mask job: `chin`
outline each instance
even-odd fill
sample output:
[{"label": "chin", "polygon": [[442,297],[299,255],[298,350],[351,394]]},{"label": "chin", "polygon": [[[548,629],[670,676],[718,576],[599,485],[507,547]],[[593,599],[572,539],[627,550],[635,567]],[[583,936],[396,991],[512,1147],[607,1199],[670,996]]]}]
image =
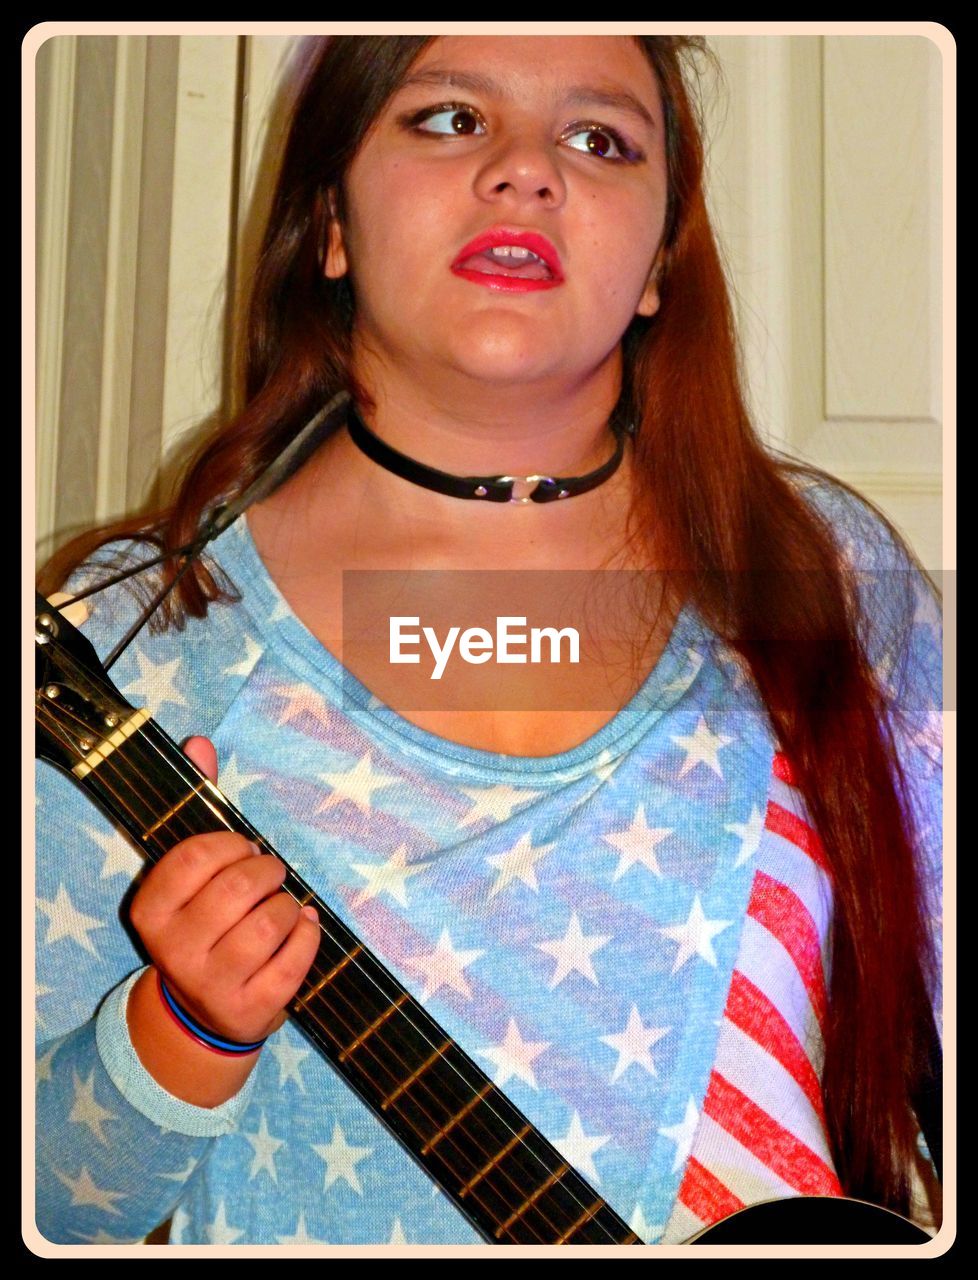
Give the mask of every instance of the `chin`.
[{"label": "chin", "polygon": [[537,318],[530,320],[525,316],[503,317],[496,316],[490,320],[484,316],[477,322],[458,327],[452,336],[451,351],[454,367],[479,379],[504,383],[528,381],[555,374],[567,365],[568,345],[562,341]]}]

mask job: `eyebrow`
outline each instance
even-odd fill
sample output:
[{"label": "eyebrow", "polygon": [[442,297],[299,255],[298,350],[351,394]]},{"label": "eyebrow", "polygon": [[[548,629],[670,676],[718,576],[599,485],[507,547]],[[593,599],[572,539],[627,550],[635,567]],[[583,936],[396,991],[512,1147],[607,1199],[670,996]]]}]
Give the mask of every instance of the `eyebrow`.
[{"label": "eyebrow", "polygon": [[[638,97],[626,89],[613,85],[601,84],[597,85],[582,84],[572,86],[563,93],[563,99],[568,105],[580,108],[595,105],[619,110],[639,119],[650,128],[656,129],[654,117]],[[442,88],[455,88],[487,96],[504,98],[510,95],[500,83],[478,72],[430,68],[412,73],[401,83],[401,89],[417,86],[428,86]]]}]

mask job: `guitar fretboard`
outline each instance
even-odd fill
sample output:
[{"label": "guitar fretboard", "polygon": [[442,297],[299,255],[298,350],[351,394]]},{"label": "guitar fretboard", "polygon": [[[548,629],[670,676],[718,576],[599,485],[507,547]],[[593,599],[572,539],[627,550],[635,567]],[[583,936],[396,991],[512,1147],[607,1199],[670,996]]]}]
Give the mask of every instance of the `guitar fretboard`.
[{"label": "guitar fretboard", "polygon": [[[283,888],[300,904],[312,903],[319,914],[321,937],[315,963],[288,1009],[297,1024],[488,1241],[530,1244],[638,1244],[639,1238],[489,1079],[296,873],[288,868]],[[276,852],[213,784],[197,771],[162,729],[139,712],[99,745],[73,770],[98,803],[120,822],[153,862],[187,836],[222,829],[241,833],[269,854]]]}]

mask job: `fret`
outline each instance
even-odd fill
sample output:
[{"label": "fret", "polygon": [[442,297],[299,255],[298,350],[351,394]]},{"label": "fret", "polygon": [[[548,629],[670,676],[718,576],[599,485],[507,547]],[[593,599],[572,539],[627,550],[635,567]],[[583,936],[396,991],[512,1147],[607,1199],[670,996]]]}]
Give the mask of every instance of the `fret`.
[{"label": "fret", "polygon": [[[509,1228],[531,1208],[535,1206],[540,1198],[566,1174],[570,1171],[570,1166],[564,1163],[547,1178],[516,1210],[506,1221],[501,1224],[494,1234],[498,1237],[507,1232]],[[603,1201],[599,1200],[597,1205],[581,1219],[583,1223]]]},{"label": "fret", "polygon": [[604,1201],[599,1198],[590,1207],[586,1209],[572,1226],[565,1231],[554,1243],[561,1244],[566,1243],[570,1238],[588,1222],[590,1221],[603,1205]]},{"label": "fret", "polygon": [[487,1174],[493,1170],[509,1152],[515,1146],[525,1138],[530,1131],[532,1127],[527,1123],[518,1133],[514,1134],[504,1147],[481,1168],[478,1173],[465,1184],[459,1191],[460,1198],[466,1196]]},{"label": "fret", "polygon": [[465,1105],[462,1109],[454,1114],[447,1125],[443,1126],[421,1149],[420,1155],[425,1156],[434,1149],[435,1145],[469,1114],[477,1105],[487,1097],[494,1087],[491,1082],[487,1082]]},{"label": "fret", "polygon": [[[291,1015],[324,1056],[405,1146],[485,1239],[544,1244],[574,1240],[589,1243],[639,1243],[637,1236],[564,1160],[521,1113],[294,871],[287,867],[283,888],[301,906],[313,903],[320,917],[321,942],[311,973],[289,1006]],[[122,723],[80,761],[53,757],[62,768],[70,769],[98,803],[124,827],[151,860],[156,860],[181,838],[220,829],[241,833],[269,855],[276,852],[226,798],[192,766],[174,742],[143,712],[118,702]],[[40,694],[58,675],[50,645],[41,657],[52,673],[39,679],[39,732],[59,710],[49,702],[42,708]],[[66,754],[63,742],[48,728],[54,750]],[[102,710],[89,723],[105,723]]]},{"label": "fret", "polygon": [[347,1060],[353,1052],[363,1045],[369,1037],[375,1032],[410,998],[407,992],[403,993],[349,1045],[339,1053],[339,1061],[343,1062]]},{"label": "fret", "polygon": [[186,794],[161,817],[142,833],[141,840],[145,841],[159,829],[167,824],[171,818],[177,814],[189,801],[200,795],[200,789],[204,784],[200,783]]},{"label": "fret", "polygon": [[317,996],[327,985],[333,981],[342,970],[354,960],[356,956],[362,952],[363,948],[357,945],[342,957],[340,961],[333,965],[327,973],[318,979],[310,989],[296,997],[294,1003],[299,1008],[308,1003],[312,998]]},{"label": "fret", "polygon": [[[446,1039],[412,1074],[397,1087],[394,1092],[384,1097],[380,1104],[382,1110],[386,1110],[414,1084],[446,1051],[452,1044],[451,1040]],[[434,1145],[433,1141],[425,1144],[422,1150],[422,1154],[426,1154]],[[440,1136],[447,1132],[447,1128],[442,1128],[439,1132]],[[475,1105],[478,1097],[469,1104],[467,1109]],[[486,1091],[492,1086],[488,1085]]]}]

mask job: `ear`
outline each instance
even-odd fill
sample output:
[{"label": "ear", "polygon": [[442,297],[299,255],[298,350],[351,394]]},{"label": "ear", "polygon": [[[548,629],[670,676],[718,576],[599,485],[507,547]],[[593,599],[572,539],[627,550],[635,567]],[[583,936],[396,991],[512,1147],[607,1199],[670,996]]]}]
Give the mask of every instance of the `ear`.
[{"label": "ear", "polygon": [[660,305],[660,298],[658,286],[661,268],[658,257],[654,263],[647,282],[636,308],[636,314],[647,318],[656,315]]},{"label": "ear", "polygon": [[323,255],[323,274],[330,279],[340,279],[348,273],[348,262],[337,207],[335,193],[331,190],[328,194],[328,207],[325,251]]}]

